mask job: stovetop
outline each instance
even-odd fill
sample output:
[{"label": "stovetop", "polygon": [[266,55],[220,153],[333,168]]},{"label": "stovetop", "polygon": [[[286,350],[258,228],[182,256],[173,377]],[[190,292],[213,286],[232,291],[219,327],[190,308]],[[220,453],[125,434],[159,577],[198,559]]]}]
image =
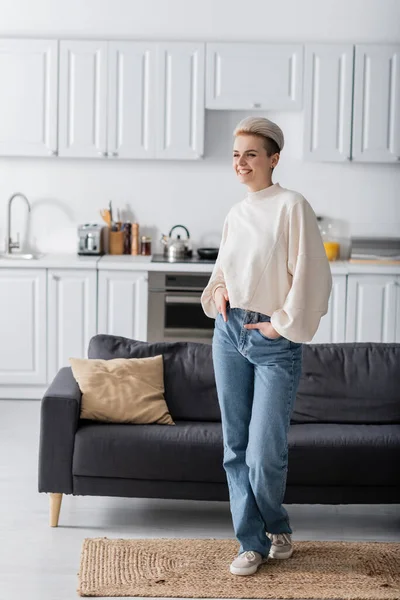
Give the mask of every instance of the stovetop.
[{"label": "stovetop", "polygon": [[210,264],[214,264],[216,259],[205,259],[201,258],[197,255],[190,257],[185,257],[181,258],[171,259],[166,256],[162,254],[153,254],[151,262],[168,263],[187,263],[192,264],[196,263],[196,264],[200,263],[205,264],[209,263]]}]

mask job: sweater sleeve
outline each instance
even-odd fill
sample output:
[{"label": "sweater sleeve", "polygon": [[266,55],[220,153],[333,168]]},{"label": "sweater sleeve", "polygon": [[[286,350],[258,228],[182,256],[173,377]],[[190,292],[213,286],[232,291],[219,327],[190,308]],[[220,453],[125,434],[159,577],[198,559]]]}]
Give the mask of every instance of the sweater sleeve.
[{"label": "sweater sleeve", "polygon": [[214,319],[217,317],[218,313],[214,300],[213,295],[215,291],[218,287],[226,287],[226,284],[220,262],[222,249],[225,243],[228,231],[228,214],[224,221],[221,241],[217,258],[211,275],[208,283],[201,295],[201,302],[204,313],[209,317]]},{"label": "sweater sleeve", "polygon": [[287,268],[292,278],[292,284],[283,306],[272,313],[271,318],[271,324],[278,333],[295,342],[310,342],[317,331],[321,317],[328,312],[328,303],[332,286],[332,277],[329,262],[327,258],[314,211],[305,198],[293,205],[289,211],[287,232],[288,256]]}]

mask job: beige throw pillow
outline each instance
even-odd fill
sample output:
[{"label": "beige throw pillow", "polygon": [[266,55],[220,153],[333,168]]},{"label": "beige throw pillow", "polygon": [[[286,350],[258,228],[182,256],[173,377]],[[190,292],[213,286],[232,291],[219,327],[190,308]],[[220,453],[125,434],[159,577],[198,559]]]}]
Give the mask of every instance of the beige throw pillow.
[{"label": "beige throw pillow", "polygon": [[175,424],[170,415],[164,396],[163,359],[162,354],[153,357],[126,359],[119,358],[110,360],[69,358],[73,374],[82,393],[80,418],[111,422],[145,424],[153,423],[166,424]]}]

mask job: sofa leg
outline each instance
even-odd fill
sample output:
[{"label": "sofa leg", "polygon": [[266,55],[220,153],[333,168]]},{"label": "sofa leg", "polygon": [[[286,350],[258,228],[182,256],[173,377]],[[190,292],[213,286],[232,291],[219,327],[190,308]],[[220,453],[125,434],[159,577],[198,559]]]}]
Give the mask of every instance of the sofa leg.
[{"label": "sofa leg", "polygon": [[58,523],[61,505],[63,493],[50,493],[50,527],[57,527]]}]

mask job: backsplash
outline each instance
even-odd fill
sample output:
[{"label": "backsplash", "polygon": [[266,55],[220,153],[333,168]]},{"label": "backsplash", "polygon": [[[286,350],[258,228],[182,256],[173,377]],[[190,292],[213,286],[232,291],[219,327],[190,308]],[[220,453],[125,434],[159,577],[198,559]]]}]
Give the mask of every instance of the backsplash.
[{"label": "backsplash", "polygon": [[[103,223],[99,211],[112,200],[115,211],[119,209],[121,220],[138,221],[141,235],[152,236],[152,252],[162,252],[161,233],[168,234],[173,225],[182,224],[188,228],[194,249],[200,246],[218,246],[224,218],[230,207],[246,195],[246,187],[238,182],[231,165],[232,145],[232,131],[239,120],[252,112],[232,111],[206,111],[205,157],[200,161],[148,160],[113,161],[85,159],[52,159],[0,158],[0,244],[4,248],[6,229],[6,213],[8,198],[18,190],[28,197],[32,207],[30,225],[26,225],[26,206],[20,199],[16,199],[13,206],[12,221],[13,239],[18,231],[25,247],[41,252],[77,252],[77,225],[85,223]],[[400,229],[400,205],[397,191],[400,187],[400,170],[397,165],[313,163],[302,160],[302,139],[303,113],[268,113],[263,114],[280,124],[285,134],[286,142],[279,164],[274,173],[274,181],[303,194],[311,204],[316,214],[325,215],[337,220],[349,236],[366,236],[397,237]]]}]

